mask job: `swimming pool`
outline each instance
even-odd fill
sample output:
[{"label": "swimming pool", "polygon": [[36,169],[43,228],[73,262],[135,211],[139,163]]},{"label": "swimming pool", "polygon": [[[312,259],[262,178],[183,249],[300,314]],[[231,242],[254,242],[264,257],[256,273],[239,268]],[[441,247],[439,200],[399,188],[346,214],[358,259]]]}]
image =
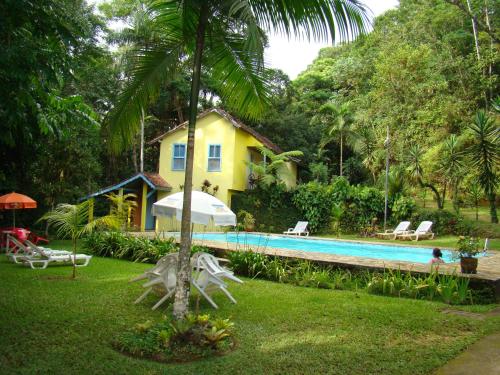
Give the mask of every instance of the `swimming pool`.
[{"label": "swimming pool", "polygon": [[[396,246],[380,244],[372,244],[356,242],[349,242],[334,240],[329,240],[282,236],[276,235],[265,235],[246,233],[195,233],[192,238],[202,241],[214,241],[226,243],[233,243],[250,248],[278,248],[292,250],[298,250],[306,252],[314,252],[341,255],[380,259],[395,261],[402,261],[418,263],[428,263],[432,257],[432,248],[426,248],[407,246]],[[443,259],[446,263],[455,261],[452,257],[452,252],[448,250],[442,250],[443,255]]]}]

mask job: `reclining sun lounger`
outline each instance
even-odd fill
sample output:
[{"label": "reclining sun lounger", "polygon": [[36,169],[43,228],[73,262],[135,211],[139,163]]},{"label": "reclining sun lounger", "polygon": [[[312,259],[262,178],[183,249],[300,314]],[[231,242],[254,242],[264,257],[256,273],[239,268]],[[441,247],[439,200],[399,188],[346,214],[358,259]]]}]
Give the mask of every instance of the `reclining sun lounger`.
[{"label": "reclining sun lounger", "polygon": [[424,238],[428,238],[432,239],[434,238],[434,234],[431,230],[433,223],[432,221],[422,221],[415,231],[410,231],[406,233],[398,235],[395,237],[402,239],[418,240]]},{"label": "reclining sun lounger", "polygon": [[377,237],[387,238],[388,237],[392,239],[396,239],[396,236],[402,234],[408,233],[408,229],[410,226],[410,221],[403,221],[398,224],[398,225],[394,230],[390,230],[390,229],[386,230],[385,232],[377,233]]},{"label": "reclining sun lounger", "polygon": [[78,267],[83,267],[88,265],[92,256],[84,254],[79,254],[73,255],[72,253],[62,250],[57,250],[47,249],[35,245],[26,239],[25,244],[35,253],[31,256],[27,256],[23,259],[21,259],[23,263],[27,263],[32,269],[45,269],[51,262],[76,264],[74,265]]},{"label": "reclining sun lounger", "polygon": [[282,233],[284,234],[291,235],[296,235],[301,236],[303,233],[306,237],[307,236],[309,235],[309,231],[307,230],[308,222],[306,221],[298,221],[295,227],[294,228],[290,228],[286,231]]}]

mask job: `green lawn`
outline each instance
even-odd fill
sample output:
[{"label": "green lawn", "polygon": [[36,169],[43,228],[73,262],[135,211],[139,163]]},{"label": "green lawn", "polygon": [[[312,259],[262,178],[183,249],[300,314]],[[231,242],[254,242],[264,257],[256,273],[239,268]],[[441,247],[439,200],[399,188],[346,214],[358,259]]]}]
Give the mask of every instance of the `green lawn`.
[{"label": "green lawn", "polygon": [[[379,242],[398,244],[413,246],[438,247],[448,249],[454,249],[456,246],[458,240],[458,236],[437,236],[434,240],[426,239],[417,241],[399,240],[395,240],[376,238],[368,238],[357,235],[342,234],[338,236],[331,234],[320,235],[320,237],[339,239],[343,239],[360,241]],[[490,239],[490,250],[500,250],[500,239]],[[484,244],[484,240],[481,240],[481,246],[485,245]]]},{"label": "green lawn", "polygon": [[[215,311],[202,302],[202,311],[233,319],[236,324],[237,349],[228,355],[185,364],[163,364],[129,358],[114,351],[109,344],[122,330],[146,319],[159,320],[168,310],[152,312],[150,308],[155,300],[153,296],[140,305],[133,305],[132,301],[141,293],[140,284],[127,284],[129,279],[151,265],[94,257],[89,267],[78,269],[77,281],[69,280],[70,267],[52,266],[45,270],[33,270],[7,262],[5,256],[0,256],[0,348],[0,373],[101,374],[194,374],[299,374],[312,373],[353,374],[426,374],[444,363],[483,335],[500,330],[500,317],[491,317],[481,320],[440,313],[447,306],[439,303],[375,296],[360,292],[311,289],[258,280],[246,280],[243,285],[231,284],[230,289],[239,304],[233,305],[221,295],[214,297],[221,310]],[[54,242],[51,246],[65,247],[68,243]]]},{"label": "green lawn", "polygon": [[[497,238],[500,238],[500,225],[491,223],[491,219],[489,207],[486,203],[478,207],[478,219],[476,222],[476,211],[475,207],[460,207],[460,215],[474,223],[481,229],[491,233]],[[427,198],[425,202],[425,208],[431,210],[438,210],[436,203],[431,198]],[[444,206],[444,209],[454,213],[454,211],[451,200],[447,199]],[[417,205],[420,207],[424,207],[424,201],[420,199],[416,199]],[[499,212],[497,208],[497,210],[500,215],[500,210]]]}]

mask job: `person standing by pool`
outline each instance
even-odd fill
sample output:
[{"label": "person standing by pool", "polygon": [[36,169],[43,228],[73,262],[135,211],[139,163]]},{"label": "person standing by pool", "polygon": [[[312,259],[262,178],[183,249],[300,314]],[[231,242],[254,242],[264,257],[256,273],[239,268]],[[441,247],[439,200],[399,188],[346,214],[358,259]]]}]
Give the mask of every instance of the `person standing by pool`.
[{"label": "person standing by pool", "polygon": [[428,262],[432,265],[437,264],[436,269],[439,267],[439,264],[444,263],[445,263],[441,256],[443,256],[441,250],[438,248],[434,248],[433,251],[433,258]]}]

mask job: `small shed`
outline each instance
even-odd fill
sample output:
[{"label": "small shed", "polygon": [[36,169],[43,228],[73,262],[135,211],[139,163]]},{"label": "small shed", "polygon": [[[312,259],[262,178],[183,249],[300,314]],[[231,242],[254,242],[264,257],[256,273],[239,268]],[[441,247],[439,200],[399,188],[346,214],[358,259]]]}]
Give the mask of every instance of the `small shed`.
[{"label": "small shed", "polygon": [[156,219],[152,214],[152,209],[153,203],[160,199],[157,192],[170,192],[172,188],[169,183],[162,178],[158,173],[144,172],[135,175],[114,185],[102,189],[83,198],[88,199],[96,198],[105,194],[113,192],[120,194],[134,193],[137,197],[137,207],[132,218],[132,222],[133,226],[141,231],[151,230],[155,230]]}]

